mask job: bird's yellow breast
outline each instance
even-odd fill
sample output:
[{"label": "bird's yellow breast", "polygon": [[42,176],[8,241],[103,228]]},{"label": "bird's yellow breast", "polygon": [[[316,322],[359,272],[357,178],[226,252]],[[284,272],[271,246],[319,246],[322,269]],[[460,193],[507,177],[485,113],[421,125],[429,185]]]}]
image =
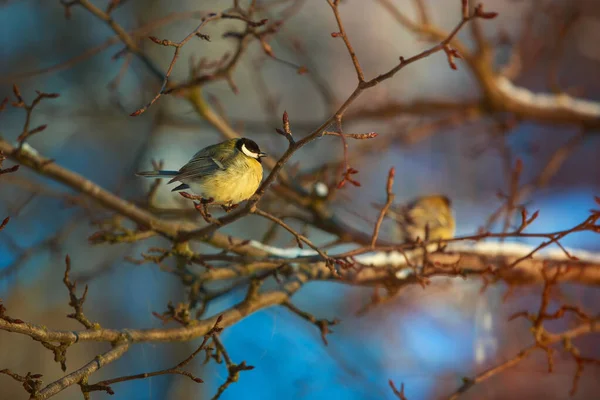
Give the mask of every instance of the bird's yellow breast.
[{"label": "bird's yellow breast", "polygon": [[203,177],[201,179],[187,182],[193,192],[207,199],[212,198],[214,203],[228,205],[237,204],[251,197],[257,190],[262,180],[262,166],[258,161],[244,157],[241,157],[234,161],[223,170],[219,170],[209,176]]}]

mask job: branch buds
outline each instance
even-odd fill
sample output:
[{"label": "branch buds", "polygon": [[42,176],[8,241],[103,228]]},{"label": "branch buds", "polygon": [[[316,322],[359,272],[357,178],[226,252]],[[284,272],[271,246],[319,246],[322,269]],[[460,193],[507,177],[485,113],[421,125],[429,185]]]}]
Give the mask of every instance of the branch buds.
[{"label": "branch buds", "polygon": [[388,174],[388,178],[386,186],[386,192],[388,195],[388,196],[392,195],[393,191],[393,186],[395,175],[395,168],[393,167],[391,167]]},{"label": "branch buds", "polygon": [[148,38],[155,43],[164,46],[175,46],[175,44],[169,40],[165,39],[161,40],[154,36],[149,36]]},{"label": "branch buds", "polygon": [[289,117],[287,111],[284,111],[282,118],[284,132],[287,133],[291,134],[290,128]]},{"label": "branch buds", "polygon": [[345,186],[346,182],[350,182],[353,185],[359,187],[361,186],[360,182],[357,181],[352,178],[351,179],[351,175],[356,175],[359,171],[349,166],[343,175],[343,176],[342,180],[338,183],[337,188],[339,189]]},{"label": "branch buds", "polygon": [[8,97],[5,97],[1,103],[0,104],[0,113],[5,109],[8,103],[9,99]]},{"label": "branch buds", "polygon": [[289,117],[287,111],[284,111],[282,118],[283,130],[278,128],[276,128],[276,132],[285,137],[288,141],[290,145],[293,145],[295,142],[293,138],[290,126]]},{"label": "branch buds", "polygon": [[462,7],[462,13],[463,19],[467,19],[469,16],[469,1],[467,0],[462,0],[461,9]]},{"label": "branch buds", "polygon": [[474,11],[474,15],[479,18],[486,19],[493,19],[497,17],[498,13],[496,12],[486,12],[483,10],[483,6],[480,2],[475,8]]},{"label": "branch buds", "polygon": [[2,222],[1,224],[0,222],[0,231],[3,230],[8,223],[10,219],[10,217],[6,217]]},{"label": "branch buds", "polygon": [[275,56],[273,51],[271,45],[264,40],[261,40],[260,42],[264,52],[270,57],[275,58]]},{"label": "branch buds", "polygon": [[451,69],[456,70],[457,70],[457,66],[455,62],[454,63],[455,58],[459,59],[463,59],[462,58],[460,54],[457,50],[453,48],[448,45],[444,45],[443,49],[447,57],[448,62]]},{"label": "branch buds", "polygon": [[523,169],[523,163],[522,159],[518,158],[516,161],[515,166],[515,171],[514,169],[515,174],[516,174],[520,175]]},{"label": "branch buds", "polygon": [[[15,96],[17,99],[17,103],[19,104],[23,104],[24,102],[20,91],[17,85],[15,84],[13,84],[13,92]],[[14,104],[12,105],[16,106],[18,105]]]},{"label": "branch buds", "polygon": [[535,211],[532,216],[528,219],[528,214],[525,208],[524,207],[521,211],[521,223],[517,231],[520,233],[521,232],[527,227],[535,220],[536,220],[539,215],[539,210]]}]

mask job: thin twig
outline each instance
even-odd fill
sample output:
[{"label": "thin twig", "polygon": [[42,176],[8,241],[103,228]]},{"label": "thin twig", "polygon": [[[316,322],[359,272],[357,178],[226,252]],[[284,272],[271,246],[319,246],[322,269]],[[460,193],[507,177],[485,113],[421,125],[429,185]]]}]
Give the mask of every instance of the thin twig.
[{"label": "thin twig", "polygon": [[115,378],[101,381],[94,384],[82,385],[82,391],[85,393],[93,391],[105,391],[113,396],[114,392],[110,386],[116,383],[124,382],[133,380],[144,379],[156,376],[170,374],[177,374],[189,377],[192,380],[197,383],[203,383],[203,380],[194,376],[192,373],[181,369],[192,361],[201,351],[206,350],[206,346],[209,340],[215,335],[219,333],[222,329],[219,325],[222,318],[217,318],[212,329],[206,333],[201,344],[198,347],[198,348],[185,359],[173,367],[158,371],[125,376]]},{"label": "thin twig", "polygon": [[330,327],[339,324],[340,320],[336,319],[332,320],[318,319],[311,314],[300,309],[293,304],[289,300],[281,305],[285,306],[289,310],[302,318],[315,325],[319,330],[321,334],[321,338],[323,342],[327,347],[328,344],[327,335],[334,332],[328,328]]},{"label": "thin twig", "polygon": [[374,229],[371,242],[371,248],[375,248],[380,229],[384,218],[387,212],[394,201],[395,195],[393,192],[393,185],[395,173],[395,169],[393,166],[389,171],[386,186],[386,202],[382,208],[376,223]]},{"label": "thin twig", "polygon": [[338,7],[340,2],[339,0],[326,0],[332,9],[335,18],[340,32],[331,33],[333,37],[340,37],[342,38],[350,56],[356,72],[359,83],[365,82],[364,72],[363,71],[359,61],[351,44],[349,40],[340,16]]}]

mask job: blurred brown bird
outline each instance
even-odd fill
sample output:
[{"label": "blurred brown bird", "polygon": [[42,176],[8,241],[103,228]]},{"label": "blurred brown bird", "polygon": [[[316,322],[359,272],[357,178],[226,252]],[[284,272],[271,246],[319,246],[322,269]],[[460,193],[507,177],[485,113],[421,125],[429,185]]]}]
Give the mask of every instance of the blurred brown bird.
[{"label": "blurred brown bird", "polygon": [[[392,236],[395,241],[404,242],[412,242],[419,238],[423,240],[430,240],[451,239],[455,233],[455,221],[450,199],[446,196],[437,194],[419,197],[404,205],[396,206],[392,205],[387,211],[386,216],[395,221],[392,232]],[[383,208],[383,204],[373,204],[373,206],[379,209]]]}]

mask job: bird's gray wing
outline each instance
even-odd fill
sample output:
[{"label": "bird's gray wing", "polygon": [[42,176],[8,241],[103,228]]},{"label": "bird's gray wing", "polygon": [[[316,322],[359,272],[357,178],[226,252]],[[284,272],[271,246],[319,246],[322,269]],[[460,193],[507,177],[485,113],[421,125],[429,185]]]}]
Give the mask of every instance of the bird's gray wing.
[{"label": "bird's gray wing", "polygon": [[170,182],[186,180],[198,178],[215,173],[217,171],[226,169],[230,161],[236,150],[234,146],[222,146],[217,149],[217,145],[213,145],[205,148],[196,153],[189,162],[184,165],[178,172],[178,173]]}]

